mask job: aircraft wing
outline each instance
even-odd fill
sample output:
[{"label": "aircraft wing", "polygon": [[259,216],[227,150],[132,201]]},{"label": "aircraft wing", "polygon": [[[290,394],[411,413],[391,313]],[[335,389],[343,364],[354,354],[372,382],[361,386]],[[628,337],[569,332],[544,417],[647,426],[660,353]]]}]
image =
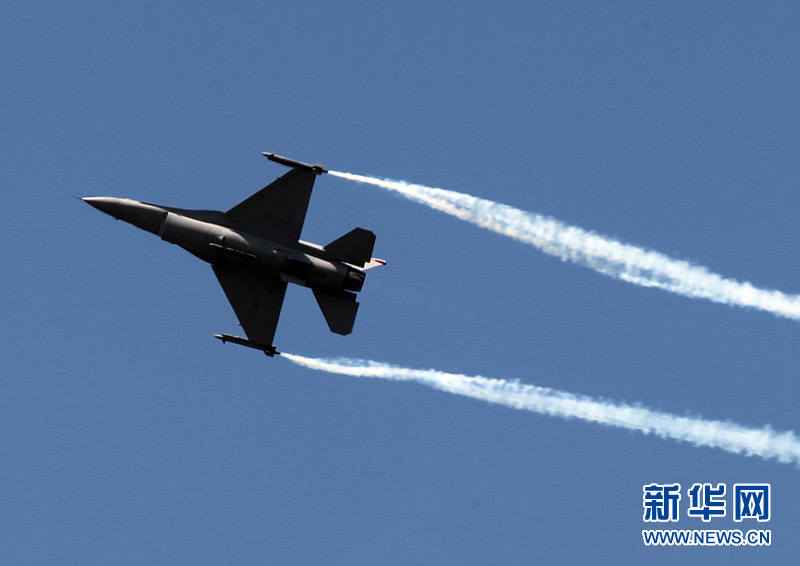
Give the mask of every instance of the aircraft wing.
[{"label": "aircraft wing", "polygon": [[255,346],[272,347],[272,343],[281,310],[287,284],[278,275],[230,264],[228,265],[212,265],[213,269],[248,338]]},{"label": "aircraft wing", "polygon": [[294,242],[298,241],[303,226],[316,174],[310,170],[295,168],[226,212],[228,216],[246,221],[255,228],[262,227],[261,233],[257,235],[271,239],[276,232]]}]

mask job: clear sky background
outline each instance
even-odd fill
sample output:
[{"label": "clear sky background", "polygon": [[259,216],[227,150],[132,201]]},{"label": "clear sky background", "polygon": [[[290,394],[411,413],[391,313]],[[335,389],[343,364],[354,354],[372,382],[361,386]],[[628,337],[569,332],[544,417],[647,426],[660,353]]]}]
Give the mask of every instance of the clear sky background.
[{"label": "clear sky background", "polygon": [[[471,564],[580,563],[789,563],[796,560],[800,499],[797,467],[580,422],[560,420],[462,398],[416,385],[326,375],[213,339],[215,332],[238,333],[237,321],[209,267],[178,248],[98,212],[72,196],[118,196],[188,208],[227,209],[286,171],[259,155],[269,150],[343,171],[383,176],[461,191],[539,213],[704,265],[723,275],[791,293],[800,292],[800,7],[792,2],[693,3],[436,3],[414,1],[392,4],[363,2],[138,3],[127,8],[104,3],[11,2],[0,25],[3,307],[0,329],[0,554],[6,563]],[[280,350],[309,356],[366,358],[407,366],[510,379],[682,414],[799,432],[800,322],[625,284],[373,188],[324,175],[317,180],[302,239],[325,244],[358,225],[377,233],[376,255],[390,263],[368,274],[353,335],[330,334],[309,290],[290,286],[274,343]],[[650,483],[771,482],[773,511],[770,548],[644,548],[641,486]],[[703,522],[683,516],[677,528],[704,528]],[[729,513],[709,528],[736,528]]]}]

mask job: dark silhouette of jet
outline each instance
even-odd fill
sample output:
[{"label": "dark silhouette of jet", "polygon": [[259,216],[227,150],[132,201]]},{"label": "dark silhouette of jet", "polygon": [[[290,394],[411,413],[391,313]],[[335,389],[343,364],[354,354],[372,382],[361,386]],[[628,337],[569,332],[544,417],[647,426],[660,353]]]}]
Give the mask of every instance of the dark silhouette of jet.
[{"label": "dark silhouette of jet", "polygon": [[269,356],[280,354],[272,344],[288,282],[311,288],[331,331],[344,336],[352,331],[359,304],[355,293],[362,289],[367,269],[386,264],[384,260],[371,258],[376,236],[370,231],[358,227],[323,247],[299,240],[316,176],[328,171],[321,165],[311,165],[269,153],[263,153],[271,160],[292,168],[288,173],[227,211],[188,210],[111,197],[86,197],[82,200],[105,213],[132,224],[184,249],[211,265],[248,338],[224,334],[215,335],[218,339],[262,350]]}]

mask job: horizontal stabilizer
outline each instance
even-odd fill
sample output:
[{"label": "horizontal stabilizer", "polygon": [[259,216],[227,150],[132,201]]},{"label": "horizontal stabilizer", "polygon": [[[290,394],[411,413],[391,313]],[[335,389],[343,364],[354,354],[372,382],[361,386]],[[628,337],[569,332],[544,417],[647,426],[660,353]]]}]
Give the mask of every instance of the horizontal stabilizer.
[{"label": "horizontal stabilizer", "polygon": [[359,304],[356,300],[356,294],[345,291],[316,287],[312,289],[315,297],[329,327],[332,332],[342,335],[346,335],[351,333],[358,310]]},{"label": "horizontal stabilizer", "polygon": [[373,232],[362,228],[356,228],[334,241],[324,247],[326,251],[332,254],[341,260],[356,266],[362,266],[370,261],[375,242],[375,236]]}]

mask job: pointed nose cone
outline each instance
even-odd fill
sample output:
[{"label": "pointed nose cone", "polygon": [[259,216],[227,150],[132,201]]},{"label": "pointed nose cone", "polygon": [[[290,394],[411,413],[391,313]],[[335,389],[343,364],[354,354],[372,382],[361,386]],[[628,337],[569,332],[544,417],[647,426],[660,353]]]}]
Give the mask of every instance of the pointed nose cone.
[{"label": "pointed nose cone", "polygon": [[115,218],[129,223],[149,232],[158,234],[167,215],[167,211],[157,206],[143,203],[129,199],[124,199],[112,197],[83,197],[82,200],[97,209]]},{"label": "pointed nose cone", "polygon": [[116,218],[120,218],[120,210],[121,208],[120,203],[121,199],[112,197],[83,197],[82,200],[93,207],[103,212]]}]

